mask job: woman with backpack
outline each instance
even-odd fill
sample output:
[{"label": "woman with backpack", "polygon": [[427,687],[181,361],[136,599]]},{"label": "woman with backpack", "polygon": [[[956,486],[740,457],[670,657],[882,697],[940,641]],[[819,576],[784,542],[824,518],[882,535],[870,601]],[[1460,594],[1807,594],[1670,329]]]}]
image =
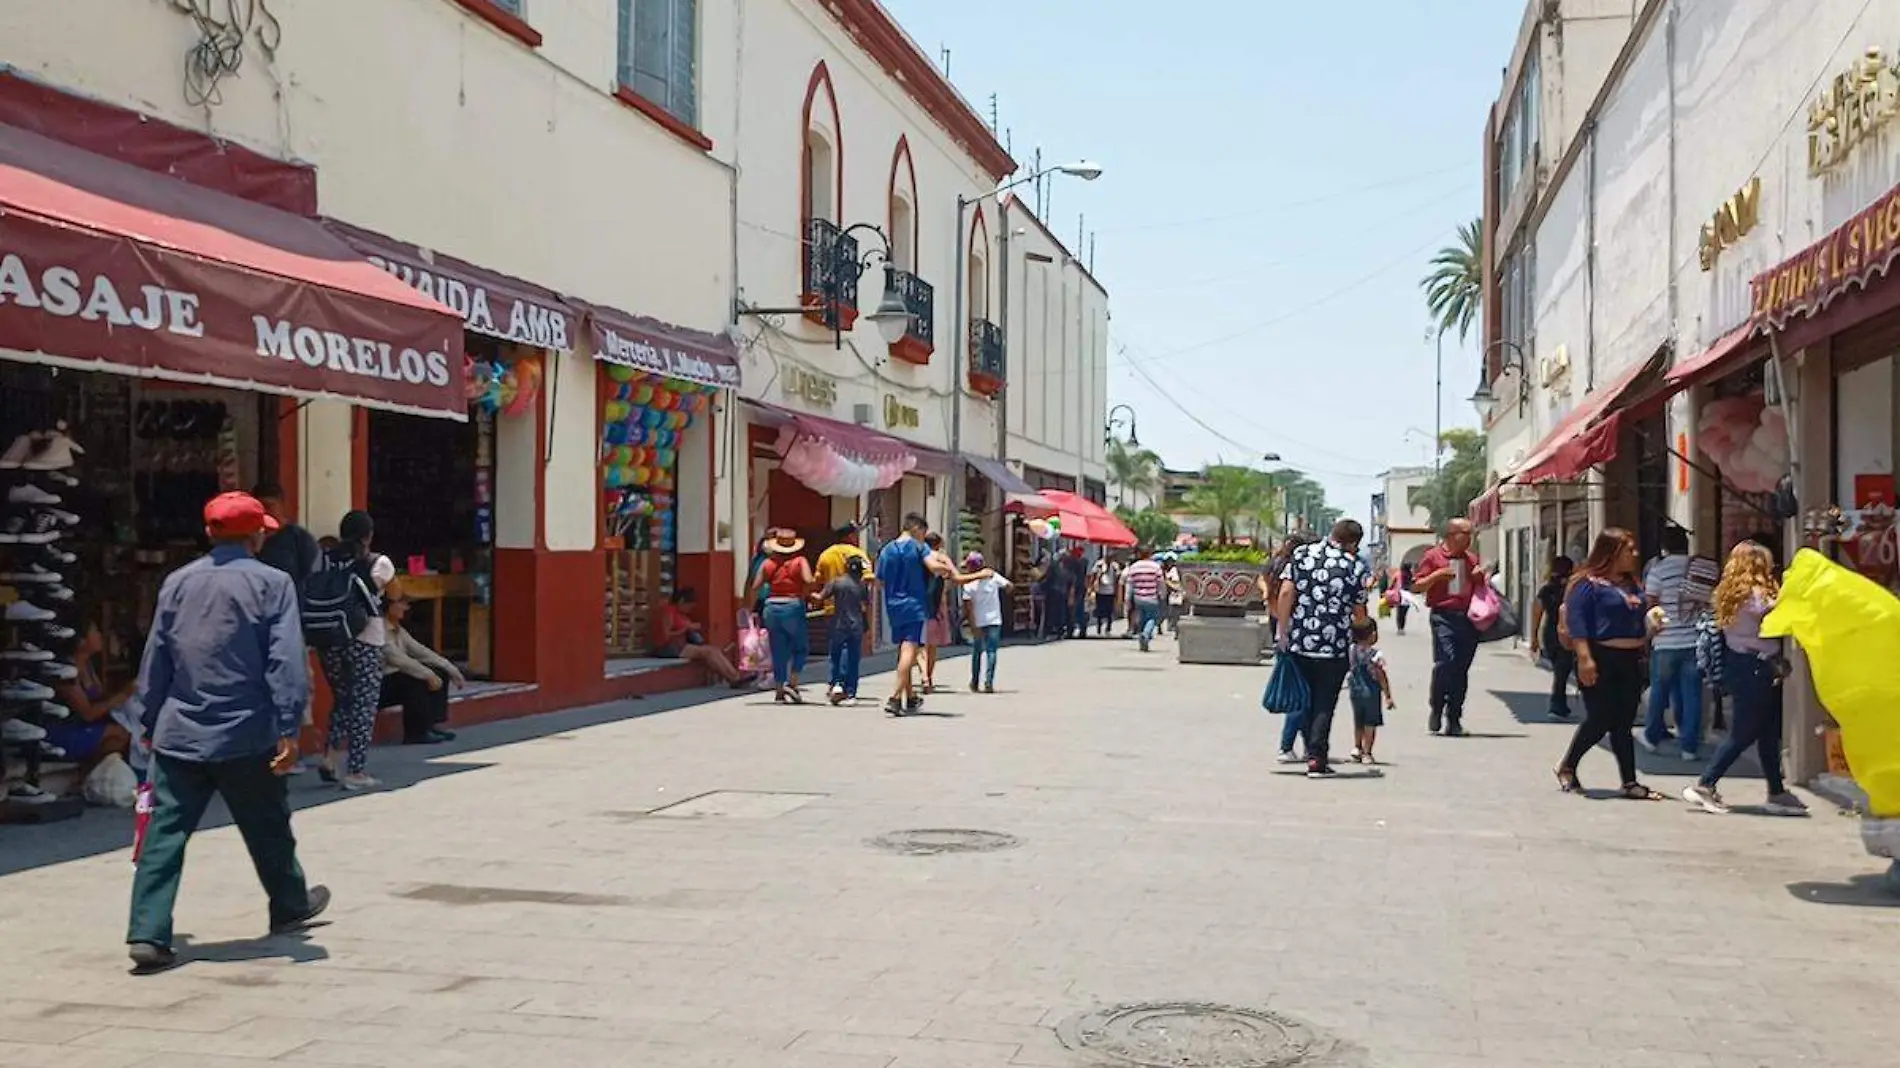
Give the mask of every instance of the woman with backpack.
[{"label": "woman with backpack", "polygon": [[[333,698],[325,755],[319,769],[320,778],[350,791],[373,789],[381,784],[367,773],[367,757],[381,693],[387,632],[382,603],[382,591],[396,575],[393,563],[387,556],[371,551],[375,523],[367,512],[352,509],[340,521],[337,546],[326,554],[321,569],[311,580],[306,600],[319,599],[332,583],[322,576],[341,574],[350,580],[340,584],[340,613],[348,637],[315,646]],[[321,621],[306,617],[306,634]]]},{"label": "woman with backpack", "polygon": [[754,598],[764,595],[763,621],[770,643],[776,703],[804,704],[798,681],[809,651],[807,604],[814,577],[810,563],[801,555],[806,544],[794,531],[780,528],[770,533],[764,545],[767,557],[757,570],[754,579]]}]

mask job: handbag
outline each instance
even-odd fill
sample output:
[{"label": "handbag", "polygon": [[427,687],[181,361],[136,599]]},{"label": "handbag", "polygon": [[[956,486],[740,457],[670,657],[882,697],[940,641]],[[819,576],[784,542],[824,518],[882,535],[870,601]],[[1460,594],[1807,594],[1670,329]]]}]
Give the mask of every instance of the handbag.
[{"label": "handbag", "polygon": [[1284,654],[1275,658],[1275,664],[1263,694],[1262,707],[1271,713],[1294,716],[1305,715],[1310,705],[1310,692],[1302,672],[1294,663],[1292,654]]},{"label": "handbag", "polygon": [[1508,600],[1498,595],[1493,591],[1491,595],[1495,603],[1496,613],[1489,626],[1480,628],[1478,639],[1479,643],[1489,643],[1519,636],[1521,629],[1521,623],[1514,605]]},{"label": "handbag", "polygon": [[1403,590],[1398,586],[1395,585],[1386,592],[1383,599],[1385,604],[1392,608],[1398,608],[1403,601],[1405,595]]},{"label": "handbag", "polygon": [[770,669],[770,644],[769,637],[763,626],[759,625],[752,613],[743,610],[738,613],[737,623],[738,633],[739,671],[746,673],[757,673]]},{"label": "handbag", "polygon": [[1489,583],[1478,586],[1473,590],[1467,610],[1467,617],[1477,629],[1480,634],[1484,633],[1498,617],[1501,607],[1501,599]]}]

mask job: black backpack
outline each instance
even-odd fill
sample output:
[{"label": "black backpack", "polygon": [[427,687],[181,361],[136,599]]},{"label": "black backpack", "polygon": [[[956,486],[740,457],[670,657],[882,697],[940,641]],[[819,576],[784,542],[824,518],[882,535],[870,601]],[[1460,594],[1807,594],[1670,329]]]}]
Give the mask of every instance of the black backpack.
[{"label": "black backpack", "polygon": [[368,563],[347,555],[327,554],[320,559],[318,568],[307,577],[303,587],[300,607],[306,644],[315,649],[343,648],[352,642],[381,608],[364,575]]}]

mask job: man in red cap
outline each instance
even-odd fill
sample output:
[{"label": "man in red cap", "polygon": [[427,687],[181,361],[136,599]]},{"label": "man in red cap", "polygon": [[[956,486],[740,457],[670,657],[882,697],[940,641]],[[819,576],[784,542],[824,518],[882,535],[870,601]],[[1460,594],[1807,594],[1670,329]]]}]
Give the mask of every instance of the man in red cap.
[{"label": "man in red cap", "polygon": [[260,501],[248,494],[232,492],[213,498],[203,509],[210,553],[170,574],[161,587],[140,670],[136,699],[154,754],[150,779],[155,803],[136,871],[127,940],[136,972],[153,972],[175,966],[172,919],[187,844],[214,795],[224,798],[269,898],[269,924],[273,935],[299,931],[328,906],[328,889],[308,886],[296,858],[284,778],[297,764],[297,738],[311,689],[297,596],[291,577],[253,557],[264,537],[279,527]]}]

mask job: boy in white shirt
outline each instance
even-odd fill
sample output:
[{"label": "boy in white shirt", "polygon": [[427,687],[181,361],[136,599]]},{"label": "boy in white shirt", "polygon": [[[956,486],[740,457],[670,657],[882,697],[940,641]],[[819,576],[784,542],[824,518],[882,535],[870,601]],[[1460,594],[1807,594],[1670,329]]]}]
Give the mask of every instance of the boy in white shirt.
[{"label": "boy in white shirt", "polygon": [[[994,682],[1003,621],[1001,592],[1013,584],[998,573],[963,586],[962,593],[972,642],[970,691],[994,694]],[[965,558],[965,573],[984,569],[984,559],[980,553],[971,553]]]}]

